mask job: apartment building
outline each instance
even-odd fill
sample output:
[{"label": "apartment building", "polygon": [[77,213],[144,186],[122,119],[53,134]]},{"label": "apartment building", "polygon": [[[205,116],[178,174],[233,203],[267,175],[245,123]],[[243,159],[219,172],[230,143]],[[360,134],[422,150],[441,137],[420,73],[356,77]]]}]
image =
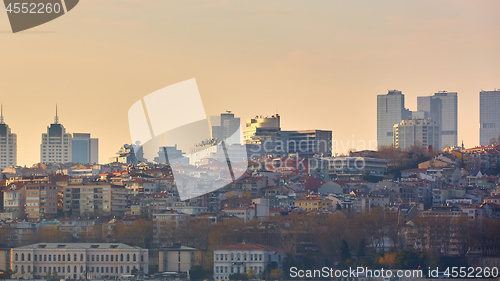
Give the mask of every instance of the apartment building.
[{"label": "apartment building", "polygon": [[39,243],[11,249],[11,269],[15,271],[13,278],[21,278],[26,279],[36,277],[41,278],[45,276],[58,276],[65,279],[91,279],[118,278],[124,275],[129,275],[138,270],[146,274],[148,273],[148,250],[119,243]]},{"label": "apartment building", "polygon": [[123,215],[125,212],[127,191],[124,186],[108,184],[93,183],[89,184],[69,185],[63,188],[63,210],[74,215]]},{"label": "apartment building", "polygon": [[9,217],[12,219],[20,219],[24,217],[25,213],[25,206],[26,202],[25,191],[25,184],[21,182],[15,182],[8,185],[4,190],[3,205],[5,213],[10,213]]},{"label": "apartment building", "polygon": [[25,211],[29,220],[37,220],[47,218],[51,218],[57,215],[58,205],[58,199],[61,193],[62,187],[49,183],[29,183],[25,185],[26,199],[26,207]]}]

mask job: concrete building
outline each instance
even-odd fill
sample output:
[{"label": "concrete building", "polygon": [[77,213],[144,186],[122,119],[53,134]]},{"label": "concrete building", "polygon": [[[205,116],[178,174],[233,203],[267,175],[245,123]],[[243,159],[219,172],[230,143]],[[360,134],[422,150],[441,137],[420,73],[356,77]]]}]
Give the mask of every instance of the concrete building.
[{"label": "concrete building", "polygon": [[123,215],[125,212],[127,191],[125,187],[120,185],[104,184],[82,184],[80,185],[68,185],[63,188],[63,208],[64,212],[69,212],[73,215],[81,216],[96,215]]},{"label": "concrete building", "polygon": [[62,187],[53,184],[47,183],[30,183],[25,185],[26,195],[26,209],[25,209],[28,219],[34,221],[41,219],[53,217],[57,215],[58,205],[58,197]]},{"label": "concrete building", "polygon": [[177,148],[177,145],[173,146],[164,146],[160,147],[158,152],[158,156],[154,158],[154,162],[159,163],[175,163],[173,162],[183,163],[187,164],[189,162],[189,158],[182,156],[185,154],[181,150]]},{"label": "concrete building", "polygon": [[98,138],[91,138],[91,135],[88,133],[74,133],[72,139],[72,162],[77,163],[85,164],[89,163],[96,164],[98,163]]},{"label": "concrete building", "polygon": [[190,270],[192,266],[201,264],[202,255],[201,251],[195,248],[183,246],[176,246],[178,247],[162,248],[159,249],[159,272],[169,272],[186,273]]},{"label": "concrete building", "polygon": [[281,130],[280,123],[280,116],[277,114],[270,117],[257,116],[254,118],[247,120],[245,128],[243,132],[244,140],[246,144],[262,144],[267,140],[271,140],[275,134],[279,135]]},{"label": "concrete building", "polygon": [[285,154],[297,154],[302,157],[311,157],[315,155],[319,155],[323,156],[328,157],[332,155],[332,131],[324,130],[300,130],[298,131],[281,131],[281,144],[285,150]]},{"label": "concrete building", "polygon": [[500,135],[500,90],[496,90],[492,91],[481,91],[480,94],[480,146],[489,145],[492,139],[498,139]]},{"label": "concrete building", "polygon": [[10,127],[4,122],[3,111],[3,106],[0,113],[0,172],[7,168],[11,166],[17,166],[17,135],[11,132]]},{"label": "concrete building", "polygon": [[124,275],[132,275],[132,272],[138,270],[146,274],[148,273],[148,250],[119,243],[39,243],[11,249],[11,269],[18,272],[12,278],[17,278],[30,279],[34,276],[42,277],[50,275],[54,276],[56,275],[63,279],[102,279],[109,277],[117,279]]},{"label": "concrete building", "polygon": [[395,90],[389,90],[387,95],[377,95],[377,147],[389,146],[393,144],[393,128],[395,124],[399,124],[403,120],[412,118],[412,114],[409,110],[405,108],[405,98],[401,91]]},{"label": "concrete building", "polygon": [[25,184],[21,182],[15,182],[8,185],[4,190],[4,196],[3,201],[4,211],[7,213],[11,213],[10,217],[13,219],[20,219],[24,217],[25,213],[26,195],[25,188]]},{"label": "concrete building", "polygon": [[425,112],[427,115],[418,119],[425,119],[430,118],[440,126],[441,134],[441,147],[438,149],[443,149],[452,146],[457,146],[458,142],[458,97],[456,92],[450,92],[443,91],[436,93],[432,96],[423,96],[417,98],[417,108],[418,112]]},{"label": "concrete building", "polygon": [[277,248],[263,245],[255,244],[239,243],[241,244],[230,245],[221,247],[214,250],[214,280],[229,280],[229,275],[238,273],[246,275],[250,269],[252,269],[256,277],[260,277],[268,265],[274,262],[278,265],[278,268],[282,268],[284,258]]},{"label": "concrete building", "polygon": [[398,124],[394,125],[393,130],[393,143],[396,148],[405,149],[409,148],[412,146],[417,145],[427,147],[440,148],[440,130],[439,125],[430,119],[414,119],[410,120],[403,120]]},{"label": "concrete building", "polygon": [[63,125],[59,123],[57,112],[57,106],[56,109],[56,114],[55,118],[54,123],[47,127],[47,133],[42,133],[42,142],[40,148],[40,162],[45,163],[68,163],[72,162],[72,137],[70,133],[66,133],[66,130]]},{"label": "concrete building", "polygon": [[[232,136],[240,127],[240,118],[235,118],[233,112],[232,114],[230,110],[225,113],[221,113],[220,117],[211,117],[212,129],[212,137],[217,140],[224,140]],[[239,143],[239,136],[235,142]]]}]

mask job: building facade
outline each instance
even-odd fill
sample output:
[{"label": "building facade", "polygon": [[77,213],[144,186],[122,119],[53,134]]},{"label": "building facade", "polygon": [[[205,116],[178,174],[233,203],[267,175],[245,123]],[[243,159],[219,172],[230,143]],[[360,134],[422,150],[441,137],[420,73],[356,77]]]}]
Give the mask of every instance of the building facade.
[{"label": "building facade", "polygon": [[57,215],[59,198],[59,195],[61,191],[61,187],[53,184],[45,183],[30,183],[25,185],[26,193],[26,213],[29,220],[37,220],[47,218],[51,218]]},{"label": "building facade", "polygon": [[280,145],[282,145],[285,150],[285,154],[297,154],[302,157],[310,157],[317,155],[328,157],[332,155],[332,131],[326,130],[300,130],[298,131],[281,131],[281,140]]},{"label": "building facade", "polygon": [[41,278],[48,276],[59,276],[60,278],[83,279],[100,279],[112,277],[117,279],[124,275],[130,275],[137,270],[147,274],[148,272],[148,250],[119,243],[40,243],[11,249],[11,269],[18,272],[13,275],[13,278],[19,278],[30,279],[35,276]]},{"label": "building facade", "polygon": [[492,91],[481,91],[480,94],[480,145],[484,146],[489,144],[492,139],[498,139],[500,135],[500,90],[496,90]]},{"label": "building facade", "polygon": [[417,97],[417,106],[418,112],[426,112],[425,119],[430,118],[440,126],[441,134],[441,149],[452,146],[457,146],[458,142],[458,96],[456,92],[450,92],[443,91],[436,93],[432,96]]},{"label": "building facade", "polygon": [[274,263],[280,268],[282,267],[284,257],[276,248],[264,245],[241,243],[239,244],[224,246],[214,250],[214,276],[213,274],[214,280],[229,280],[229,275],[238,273],[246,275],[251,268],[256,277],[259,277],[264,271],[269,264]]},{"label": "building facade", "polygon": [[414,119],[410,120],[403,120],[398,124],[394,125],[393,130],[393,143],[396,148],[405,149],[409,148],[416,145],[427,147],[440,148],[440,130],[439,125],[435,123],[432,119]]},{"label": "building facade", "polygon": [[11,166],[17,166],[17,135],[11,132],[10,128],[4,121],[3,112],[3,108],[0,114],[0,171],[1,171]]},{"label": "building facade", "polygon": [[[235,118],[234,114],[229,111],[225,113],[221,113],[220,117],[211,117],[212,129],[212,138],[219,140],[224,140],[232,136],[240,127],[240,118]],[[240,141],[239,136],[234,136],[238,139],[233,142],[239,143]]]},{"label": "building facade", "polygon": [[72,162],[72,137],[70,133],[66,133],[66,130],[63,125],[59,123],[59,121],[56,108],[56,114],[55,118],[54,123],[47,127],[47,133],[42,133],[42,142],[40,148],[40,161],[43,163],[68,163]]},{"label": "building facade", "polygon": [[63,188],[63,208],[64,212],[69,212],[73,215],[123,215],[125,212],[127,191],[125,187],[120,185],[104,184],[83,184],[81,185],[68,185]]},{"label": "building facade", "polygon": [[96,164],[98,163],[98,138],[91,138],[91,134],[87,133],[74,133],[72,139],[72,162],[77,163],[85,164],[89,163]]},{"label": "building facade", "polygon": [[377,147],[389,146],[393,144],[393,128],[395,124],[399,124],[403,119],[412,119],[412,114],[409,110],[405,108],[405,97],[400,90],[389,90],[387,95],[377,95]]},{"label": "building facade", "polygon": [[8,213],[12,213],[11,218],[14,219],[20,219],[24,217],[25,213],[26,196],[25,189],[25,184],[21,182],[15,182],[8,185],[4,190],[4,194],[3,203],[4,211]]}]

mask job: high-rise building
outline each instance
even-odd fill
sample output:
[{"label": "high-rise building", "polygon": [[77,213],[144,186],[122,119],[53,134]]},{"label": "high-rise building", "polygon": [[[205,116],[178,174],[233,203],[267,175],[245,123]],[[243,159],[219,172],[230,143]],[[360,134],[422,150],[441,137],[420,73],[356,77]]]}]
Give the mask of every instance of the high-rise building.
[{"label": "high-rise building", "polygon": [[500,135],[500,90],[495,90],[493,91],[481,91],[480,94],[480,145],[488,145],[493,138],[497,139]]},{"label": "high-rise building", "polygon": [[72,162],[72,137],[70,133],[66,133],[66,130],[63,125],[59,123],[57,112],[57,106],[56,108],[56,113],[54,123],[47,127],[47,133],[42,133],[42,142],[40,148],[40,161],[48,163],[67,163]]},{"label": "high-rise building", "polygon": [[255,116],[257,117],[250,119],[246,120],[246,125],[243,133],[245,144],[261,144],[267,140],[271,140],[273,136],[278,135],[281,131],[280,124],[280,116],[277,114],[270,117]]},{"label": "high-rise building", "polygon": [[417,98],[417,109],[420,113],[422,111],[427,113],[428,117],[438,124],[441,130],[441,147],[438,149],[443,149],[447,147],[458,145],[458,97],[456,92],[450,92],[442,91],[437,93],[432,96],[423,96]]},{"label": "high-rise building", "polygon": [[[212,138],[219,140],[224,140],[232,136],[240,127],[240,118],[235,118],[233,112],[232,114],[230,110],[225,113],[221,113],[220,117],[211,117],[212,127]],[[239,139],[235,139],[236,143],[240,141],[238,136],[236,136]]]},{"label": "high-rise building", "polygon": [[72,139],[72,162],[85,164],[89,163],[96,164],[98,163],[98,138],[91,138],[91,134],[87,133],[74,133]]},{"label": "high-rise building", "polygon": [[17,165],[17,135],[11,132],[11,130],[7,124],[5,124],[3,114],[3,106],[0,113],[0,172],[8,167]]},{"label": "high-rise building", "polygon": [[315,155],[320,155],[326,157],[332,156],[332,131],[326,130],[299,130],[297,131],[281,131],[281,141],[287,154],[297,154],[303,157],[311,157]]},{"label": "high-rise building", "polygon": [[401,149],[406,149],[416,145],[427,147],[440,147],[440,129],[438,124],[431,119],[411,119],[409,120],[401,120],[400,123],[393,126],[394,139],[393,142],[395,147]]},{"label": "high-rise building", "polygon": [[378,147],[389,146],[393,144],[393,128],[395,124],[399,124],[403,119],[412,119],[412,114],[409,110],[405,108],[405,101],[404,96],[401,91],[395,90],[389,90],[387,95],[377,95],[377,143]]}]

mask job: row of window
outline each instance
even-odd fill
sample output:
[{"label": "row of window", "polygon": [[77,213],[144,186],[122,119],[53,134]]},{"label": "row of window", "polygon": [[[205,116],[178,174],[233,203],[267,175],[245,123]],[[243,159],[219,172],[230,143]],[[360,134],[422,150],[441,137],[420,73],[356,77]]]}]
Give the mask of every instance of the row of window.
[{"label": "row of window", "polygon": [[[256,267],[249,266],[248,268],[245,266],[243,267],[242,267],[244,274],[245,272],[246,274],[247,270],[251,269],[255,272],[253,273],[262,273],[262,266],[254,266]],[[215,266],[215,273],[228,273],[228,266]],[[235,273],[235,269],[236,269],[236,273],[241,273],[241,269],[240,266],[236,266],[238,267],[230,267],[230,273]]]},{"label": "row of window", "polygon": [[[249,260],[252,261],[258,261],[256,260],[262,261],[262,254],[249,254]],[[228,254],[216,254],[216,260],[228,260]],[[236,260],[240,261],[241,259],[241,255],[242,254],[238,253],[236,255]],[[232,252],[230,255],[230,259],[231,261],[235,260],[235,256]],[[247,261],[247,255],[245,252],[243,255],[243,260],[246,261]]]},{"label": "row of window", "polygon": [[[71,273],[71,267],[68,265],[66,269],[63,265],[63,267],[37,267],[33,267],[33,273],[45,273],[50,272],[50,273],[54,272],[61,273]],[[92,268],[87,267],[86,269],[88,272],[105,273],[118,273],[118,267],[90,267]],[[83,273],[83,266],[80,266],[80,272],[77,271],[77,266],[73,266],[73,273]],[[120,265],[120,273],[124,273],[124,267]],[[126,266],[126,273],[130,273],[130,266]],[[27,266],[27,272],[30,273],[31,271],[31,266]],[[20,272],[24,272],[25,268],[22,264]],[[16,264],[15,271],[19,272],[19,268]],[[136,268],[135,265],[132,270]]]},{"label": "row of window", "polygon": [[[67,257],[67,261],[71,261],[71,254],[63,255],[48,255],[34,255],[34,261],[37,261],[37,256],[39,261],[66,261],[66,255]],[[119,255],[87,255],[87,261],[111,261],[111,262],[119,260]],[[19,255],[17,252],[14,257],[15,261],[19,261]],[[25,261],[25,254],[21,252],[21,261]],[[126,256],[126,261],[129,262],[132,255],[128,254]],[[132,256],[132,261],[137,261],[137,257],[135,253]],[[27,261],[31,261],[31,253],[28,253],[27,257]],[[77,258],[78,258],[77,254],[74,254],[73,261],[78,261]],[[84,261],[84,255],[80,253],[80,261]],[[124,254],[120,254],[120,261],[124,261]],[[144,257],[145,256],[141,255],[141,262],[144,262]]]}]

